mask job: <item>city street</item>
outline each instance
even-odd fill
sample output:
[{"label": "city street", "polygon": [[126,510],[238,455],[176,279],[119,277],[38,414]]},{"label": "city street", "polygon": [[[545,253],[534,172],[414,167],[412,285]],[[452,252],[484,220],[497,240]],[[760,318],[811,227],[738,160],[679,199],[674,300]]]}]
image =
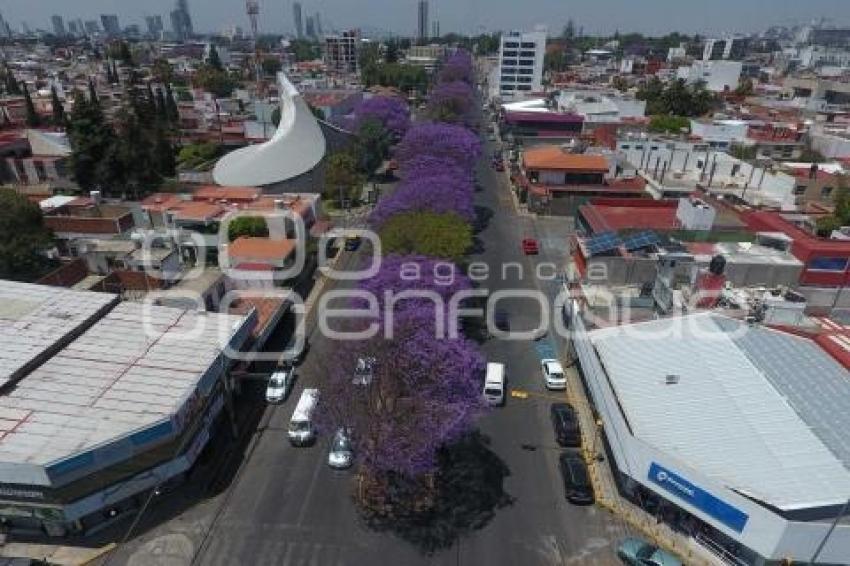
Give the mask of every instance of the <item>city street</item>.
[{"label": "city street", "polygon": [[[506,363],[509,387],[532,392],[528,399],[508,398],[506,405],[487,414],[480,423],[489,477],[496,478],[494,499],[478,510],[480,528],[445,535],[447,543],[429,553],[400,533],[372,531],[358,516],[351,497],[355,485],[351,471],[333,471],[326,464],[328,438],[322,438],[311,448],[293,448],[286,439],[287,424],[302,388],[321,384],[321,363],[332,344],[314,332],[306,360],[299,369],[296,387],[286,403],[266,407],[244,461],[226,491],[186,515],[196,517],[188,523],[177,519],[154,529],[118,552],[117,561],[132,564],[179,563],[191,560],[198,564],[315,564],[319,565],[387,563],[404,564],[502,564],[506,565],[617,564],[614,552],[617,541],[628,533],[625,526],[598,507],[577,507],[566,502],[557,465],[558,448],[555,444],[548,413],[550,402],[563,399],[563,394],[546,394],[537,360],[558,347],[547,336],[537,342],[488,340],[482,347],[487,360]],[[570,219],[536,219],[516,214],[504,174],[494,172],[488,162],[494,148],[489,144],[479,165],[476,204],[484,217],[490,216],[472,260],[487,262],[491,277],[480,285],[492,291],[507,289],[539,289],[551,299],[558,288],[555,281],[536,281],[533,272],[537,262],[552,262],[563,267]],[[507,299],[498,306],[509,313],[512,329],[535,327],[539,306],[527,299]],[[540,256],[524,256],[520,247],[522,237],[537,237],[541,245]],[[522,277],[514,266],[502,276],[502,265],[513,262],[523,267]],[[259,404],[263,393],[259,383],[245,394],[256,396]]]}]

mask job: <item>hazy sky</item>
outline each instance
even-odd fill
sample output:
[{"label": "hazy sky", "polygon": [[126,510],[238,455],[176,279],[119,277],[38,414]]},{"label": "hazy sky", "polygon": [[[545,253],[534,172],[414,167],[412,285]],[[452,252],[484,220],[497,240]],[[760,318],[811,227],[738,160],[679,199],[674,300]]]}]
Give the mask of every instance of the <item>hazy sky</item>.
[{"label": "hazy sky", "polygon": [[[791,24],[825,16],[840,23],[850,23],[850,0],[430,0],[431,19],[440,19],[441,32],[458,31],[467,33],[488,30],[529,28],[539,23],[546,24],[552,32],[558,33],[570,17],[588,33],[636,31],[655,34],[673,31],[713,33],[757,31],[774,24]],[[162,14],[167,28],[170,24],[167,15],[174,5],[173,0],[4,0],[0,5],[3,16],[17,29],[23,20],[33,28],[51,29],[50,16],[55,13],[67,18],[96,19],[100,13],[117,13],[122,27],[131,23],[143,24],[144,15]],[[339,29],[355,27],[380,28],[403,34],[412,34],[416,27],[416,0],[302,0],[304,14],[320,11],[324,29],[334,26]],[[218,31],[231,24],[248,27],[243,0],[188,0],[196,31]],[[260,0],[260,31],[287,32],[292,30],[292,0]]]}]

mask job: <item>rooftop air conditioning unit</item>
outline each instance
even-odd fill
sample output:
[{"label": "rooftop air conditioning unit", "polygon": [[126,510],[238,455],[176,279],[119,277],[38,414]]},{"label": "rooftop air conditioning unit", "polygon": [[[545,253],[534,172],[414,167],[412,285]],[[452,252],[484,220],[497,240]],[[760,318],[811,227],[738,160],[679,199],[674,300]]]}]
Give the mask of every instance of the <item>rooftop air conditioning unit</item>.
[{"label": "rooftop air conditioning unit", "polygon": [[678,384],[680,380],[680,376],[676,374],[669,374],[665,376],[665,384],[667,385],[671,385]]}]

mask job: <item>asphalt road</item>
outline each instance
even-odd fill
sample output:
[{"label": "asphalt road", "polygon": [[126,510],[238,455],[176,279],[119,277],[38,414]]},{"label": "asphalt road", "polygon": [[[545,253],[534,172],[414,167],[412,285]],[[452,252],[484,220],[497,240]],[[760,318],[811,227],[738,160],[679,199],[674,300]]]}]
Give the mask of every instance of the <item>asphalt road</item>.
[{"label": "asphalt road", "polygon": [[[397,533],[372,531],[359,519],[351,499],[354,478],[350,472],[333,471],[326,465],[327,438],[308,448],[293,448],[286,439],[286,427],[302,387],[321,382],[320,361],[332,344],[315,334],[294,392],[285,404],[269,407],[261,420],[256,442],[222,502],[209,530],[202,538],[194,540],[195,563],[207,565],[255,564],[314,565],[406,564],[535,565],[586,564],[600,565],[617,564],[613,550],[625,527],[596,507],[577,507],[566,503],[556,463],[558,454],[547,413],[551,399],[533,396],[526,400],[512,399],[483,418],[479,426],[486,442],[482,466],[506,474],[497,487],[501,490],[501,502],[480,509],[480,527],[464,531],[459,537],[447,532],[448,545],[429,553]],[[537,261],[563,261],[563,248],[557,245],[570,229],[565,220],[536,221],[516,215],[503,177],[487,166],[493,147],[488,147],[478,173],[477,205],[493,213],[485,230],[478,236],[483,246],[473,259],[489,264],[491,277],[481,285],[490,289],[540,289],[549,296],[555,283],[536,281],[530,272]],[[506,363],[510,387],[546,395],[537,363],[549,338],[536,343],[489,340],[482,345],[487,359]],[[513,328],[534,326],[536,308],[531,301],[511,299],[500,306],[509,312]],[[531,259],[521,253],[519,241],[528,234],[541,239],[541,255]],[[502,279],[502,265],[513,261],[526,268],[522,278],[513,267]]]}]

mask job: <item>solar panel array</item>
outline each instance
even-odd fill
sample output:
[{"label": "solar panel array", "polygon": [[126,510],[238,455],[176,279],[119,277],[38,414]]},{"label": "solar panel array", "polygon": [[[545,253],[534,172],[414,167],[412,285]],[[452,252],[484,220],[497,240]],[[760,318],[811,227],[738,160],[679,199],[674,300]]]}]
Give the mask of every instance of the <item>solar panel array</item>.
[{"label": "solar panel array", "polygon": [[585,241],[585,247],[589,256],[599,255],[603,253],[615,250],[620,247],[623,243],[622,239],[613,231],[601,233]]},{"label": "solar panel array", "polygon": [[623,244],[627,251],[631,251],[657,245],[660,241],[657,235],[651,231],[643,231],[630,235],[625,239]]}]

